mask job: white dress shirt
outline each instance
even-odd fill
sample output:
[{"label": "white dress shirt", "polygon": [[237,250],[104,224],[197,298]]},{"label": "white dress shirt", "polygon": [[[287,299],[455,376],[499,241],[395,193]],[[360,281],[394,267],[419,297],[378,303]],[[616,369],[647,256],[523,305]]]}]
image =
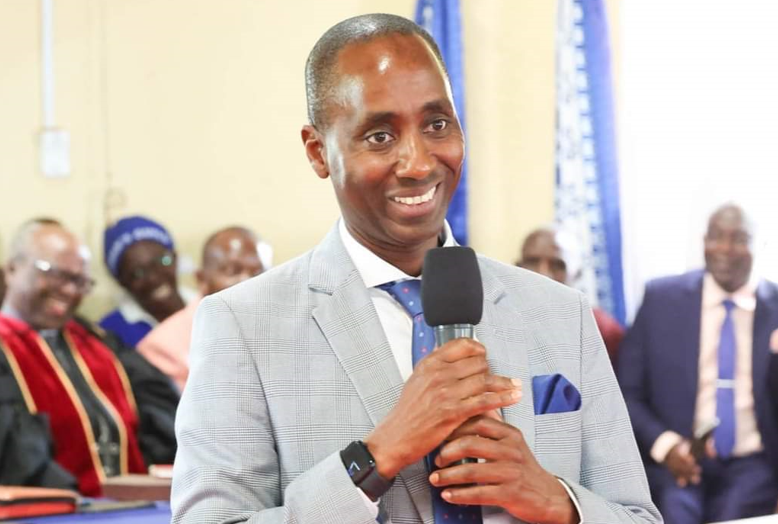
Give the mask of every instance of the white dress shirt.
[{"label": "white dress shirt", "polygon": [[[710,273],[706,273],[703,279],[698,368],[699,372],[694,425],[694,431],[716,418],[716,397],[718,374],[718,349],[722,327],[725,317],[724,300],[729,299],[736,304],[732,314],[736,340],[735,391],[735,443],[732,456],[745,456],[761,451],[763,447],[754,409],[752,362],[754,312],[756,307],[756,282],[749,282],[733,293],[728,293],[717,284]],[[672,431],[665,431],[655,440],[650,452],[653,459],[659,463],[663,462],[670,450],[684,438]]]},{"label": "white dress shirt", "polygon": [[[411,276],[379,257],[356,240],[346,228],[344,220],[339,221],[339,232],[345,248],[368,290],[403,380],[407,381],[413,371],[411,346],[412,342],[413,322],[407,311],[388,293],[376,286],[396,281],[422,278]],[[512,517],[500,508],[491,506],[482,506],[483,524],[506,524],[512,522]],[[444,229],[439,244],[443,247],[457,246],[448,222],[444,222]],[[584,523],[579,503],[567,485],[559,479],[573,502],[581,518],[580,524]],[[378,504],[371,501],[363,492],[359,490],[368,506],[378,515]],[[391,524],[389,519],[385,524]]]}]

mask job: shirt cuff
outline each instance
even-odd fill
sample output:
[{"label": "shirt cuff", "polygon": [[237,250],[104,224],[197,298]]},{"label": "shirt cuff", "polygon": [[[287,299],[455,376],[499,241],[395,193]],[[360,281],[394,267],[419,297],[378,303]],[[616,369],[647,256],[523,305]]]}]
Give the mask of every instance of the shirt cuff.
[{"label": "shirt cuff", "polygon": [[561,484],[567,493],[574,505],[578,513],[579,517],[579,524],[584,524],[584,517],[581,508],[580,503],[571,489],[562,479],[558,478],[557,479]]},{"label": "shirt cuff", "polygon": [[665,431],[656,439],[650,450],[650,456],[658,463],[662,464],[672,448],[683,441],[683,437],[680,435],[672,431]]},{"label": "shirt cuff", "polygon": [[372,501],[360,488],[355,485],[354,488],[358,491],[364,502],[368,510],[372,512],[372,517],[375,519],[379,516],[379,501]]}]

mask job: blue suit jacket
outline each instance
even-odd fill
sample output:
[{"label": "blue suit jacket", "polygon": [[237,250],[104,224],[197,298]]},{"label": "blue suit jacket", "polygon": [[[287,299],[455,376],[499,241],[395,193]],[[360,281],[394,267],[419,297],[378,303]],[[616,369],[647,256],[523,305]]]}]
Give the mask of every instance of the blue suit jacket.
[{"label": "blue suit jacket", "polygon": [[[645,460],[650,461],[649,452],[655,440],[666,430],[671,430],[688,438],[692,437],[698,385],[698,377],[703,271],[695,271],[686,274],[654,280],[647,285],[643,303],[632,326],[628,331],[620,349],[618,377],[628,408],[637,441]],[[757,289],[757,302],[754,318],[753,341],[753,386],[757,424],[770,460],[778,472],[778,425],[768,390],[768,372],[770,360],[769,339],[772,331],[778,328],[778,286],[762,280]]]}]

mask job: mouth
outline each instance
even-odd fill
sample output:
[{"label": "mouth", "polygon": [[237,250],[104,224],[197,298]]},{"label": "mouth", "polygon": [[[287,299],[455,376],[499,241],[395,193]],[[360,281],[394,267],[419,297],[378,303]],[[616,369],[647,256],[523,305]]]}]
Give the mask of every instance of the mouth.
[{"label": "mouth", "polygon": [[723,259],[714,259],[710,261],[711,270],[722,272],[729,272],[734,269],[734,265],[732,261]]},{"label": "mouth", "polygon": [[61,317],[67,314],[71,306],[71,301],[54,297],[48,297],[45,301],[45,309],[49,314],[54,316]]},{"label": "mouth", "polygon": [[393,197],[393,200],[398,203],[409,206],[413,206],[422,204],[430,201],[433,199],[437,189],[437,185],[431,188],[425,193],[421,195],[405,197],[401,197],[397,196]]},{"label": "mouth", "polygon": [[168,284],[163,284],[150,293],[150,298],[154,301],[163,301],[170,297],[173,292],[173,288]]},{"label": "mouth", "polygon": [[440,194],[439,196],[440,182],[422,194],[403,196],[393,196],[389,198],[391,204],[392,212],[397,219],[402,220],[417,220],[427,218],[435,213],[439,209]]}]

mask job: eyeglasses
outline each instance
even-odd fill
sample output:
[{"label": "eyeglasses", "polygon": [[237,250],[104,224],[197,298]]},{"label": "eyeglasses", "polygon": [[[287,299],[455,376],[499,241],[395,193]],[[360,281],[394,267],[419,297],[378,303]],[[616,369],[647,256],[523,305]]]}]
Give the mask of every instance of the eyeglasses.
[{"label": "eyeglasses", "polygon": [[174,253],[167,251],[157,258],[146,264],[134,267],[130,272],[129,277],[131,281],[139,281],[145,278],[157,268],[166,268],[172,266],[174,262]]},{"label": "eyeglasses", "polygon": [[86,293],[90,291],[95,284],[94,280],[82,274],[75,273],[65,270],[56,267],[47,261],[38,259],[33,261],[33,265],[37,270],[41,272],[45,279],[52,284],[62,286],[72,283],[77,289],[79,293]]}]

